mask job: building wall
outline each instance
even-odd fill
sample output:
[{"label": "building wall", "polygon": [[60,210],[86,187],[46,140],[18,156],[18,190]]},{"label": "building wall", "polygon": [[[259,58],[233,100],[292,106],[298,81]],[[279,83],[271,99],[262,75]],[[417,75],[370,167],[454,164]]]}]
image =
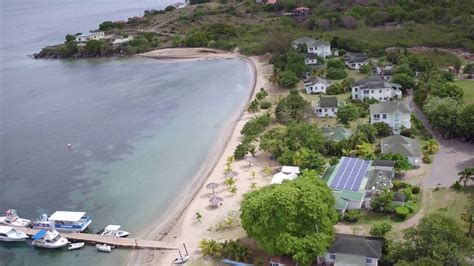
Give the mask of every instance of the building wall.
[{"label": "building wall", "polygon": [[407,156],[407,158],[409,162],[412,166],[419,166],[422,161],[422,158],[420,157],[411,156]]},{"label": "building wall", "polygon": [[373,124],[377,122],[383,122],[389,125],[394,131],[394,133],[399,134],[399,129],[403,126],[406,128],[411,128],[410,114],[400,114],[399,113],[400,117],[398,120],[395,118],[395,114],[374,113],[370,113],[370,118],[371,124]]},{"label": "building wall", "polygon": [[331,50],[330,46],[320,46],[316,47],[308,47],[308,53],[316,54],[324,58],[331,55]]},{"label": "building wall", "polygon": [[336,117],[337,109],[336,107],[332,108],[326,108],[316,107],[315,111],[316,115],[316,116],[321,117]]},{"label": "building wall", "polygon": [[376,99],[380,101],[388,100],[396,95],[396,93],[394,93],[392,88],[367,89],[361,89],[360,86],[355,86],[353,87],[352,88],[352,99],[359,99],[361,100],[365,98],[371,98]]},{"label": "building wall", "polygon": [[321,83],[317,83],[313,84],[305,85],[305,89],[308,94],[315,93],[326,93],[327,87],[325,84]]},{"label": "building wall", "polygon": [[360,201],[349,201],[348,204],[347,210],[357,209],[361,209],[362,207],[362,205],[364,201],[362,200]]},{"label": "building wall", "polygon": [[358,70],[363,66],[368,64],[368,62],[354,63],[345,62],[345,64],[349,69]]},{"label": "building wall", "polygon": [[307,65],[312,64],[316,64],[318,62],[317,59],[305,59],[305,64]]}]

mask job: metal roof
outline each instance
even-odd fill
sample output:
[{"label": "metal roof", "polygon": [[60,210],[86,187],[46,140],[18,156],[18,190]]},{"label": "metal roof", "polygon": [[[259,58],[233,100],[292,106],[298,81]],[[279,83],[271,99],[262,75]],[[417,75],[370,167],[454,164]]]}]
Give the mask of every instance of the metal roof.
[{"label": "metal roof", "polygon": [[337,97],[333,96],[334,97],[321,97],[319,101],[319,107],[324,108],[338,107],[338,101]]},{"label": "metal roof", "polygon": [[394,135],[381,139],[381,150],[383,154],[389,153],[396,154],[401,154],[405,156],[410,156],[421,157],[422,154],[419,142],[415,139],[410,138],[399,135]]},{"label": "metal roof", "polygon": [[68,221],[72,222],[79,221],[84,215],[85,217],[86,212],[79,212],[61,211],[56,211],[54,214],[49,217],[49,220],[58,221]]},{"label": "metal roof", "polygon": [[387,102],[383,102],[376,104],[371,104],[369,107],[371,115],[372,114],[381,113],[385,113],[387,114],[397,112],[401,113],[410,114],[410,110],[408,108],[405,103],[398,101],[385,101]]},{"label": "metal roof", "polygon": [[337,253],[355,255],[363,256],[371,258],[376,258],[378,259],[382,257],[382,249],[384,241],[380,238],[365,236],[352,235],[340,234],[336,234],[336,238],[330,247],[328,251],[330,253]]}]

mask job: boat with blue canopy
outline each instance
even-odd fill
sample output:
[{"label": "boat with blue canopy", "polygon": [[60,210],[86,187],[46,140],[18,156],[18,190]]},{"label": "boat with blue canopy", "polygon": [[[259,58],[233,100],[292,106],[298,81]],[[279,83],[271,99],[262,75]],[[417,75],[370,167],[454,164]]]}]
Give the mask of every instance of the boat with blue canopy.
[{"label": "boat with blue canopy", "polygon": [[41,215],[41,217],[37,220],[32,223],[32,227],[36,229],[53,229],[64,232],[83,232],[92,222],[91,218],[85,214],[87,213],[85,212],[57,211],[48,217],[46,214]]},{"label": "boat with blue canopy", "polygon": [[32,240],[32,245],[36,247],[48,248],[52,249],[65,247],[65,246],[69,244],[69,241],[58,233],[56,230],[41,230],[36,233],[36,234],[32,236],[33,242]]}]

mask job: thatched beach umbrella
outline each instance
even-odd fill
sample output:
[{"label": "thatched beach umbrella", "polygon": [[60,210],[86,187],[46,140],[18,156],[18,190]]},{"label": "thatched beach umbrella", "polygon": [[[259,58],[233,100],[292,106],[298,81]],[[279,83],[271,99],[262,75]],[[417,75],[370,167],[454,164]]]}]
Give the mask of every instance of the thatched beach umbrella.
[{"label": "thatched beach umbrella", "polygon": [[256,162],[256,161],[255,157],[251,156],[247,156],[246,159],[246,160],[248,163],[249,167]]},{"label": "thatched beach umbrella", "polygon": [[207,190],[208,189],[212,189],[212,193],[214,196],[215,192],[214,194],[214,189],[218,187],[219,185],[216,183],[212,182],[206,185]]},{"label": "thatched beach umbrella", "polygon": [[211,198],[210,197],[209,201],[211,205],[217,207],[222,203],[224,199],[220,197],[215,196]]}]

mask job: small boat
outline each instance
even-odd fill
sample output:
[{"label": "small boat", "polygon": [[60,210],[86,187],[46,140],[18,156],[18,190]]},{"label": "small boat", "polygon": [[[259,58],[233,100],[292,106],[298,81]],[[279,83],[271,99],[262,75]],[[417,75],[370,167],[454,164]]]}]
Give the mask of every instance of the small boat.
[{"label": "small boat", "polygon": [[63,232],[71,232],[75,233],[82,232],[93,222],[90,217],[86,215],[86,212],[57,211],[48,217],[46,214],[41,215],[41,217],[32,223],[32,227],[36,229],[42,229],[47,230],[52,227],[57,230]]},{"label": "small boat", "polygon": [[69,248],[68,246],[68,250],[74,250],[79,249],[83,247],[85,243],[83,242],[79,242],[75,243],[70,243]]},{"label": "small boat", "polygon": [[5,212],[5,216],[0,217],[0,224],[11,226],[18,226],[25,227],[29,225],[31,221],[27,219],[20,218],[17,214],[16,210],[12,209],[10,209]]},{"label": "small boat", "polygon": [[130,233],[126,231],[120,230],[118,230],[122,227],[119,225],[108,225],[108,226],[101,230],[97,233],[103,236],[107,236],[122,237],[127,237]]},{"label": "small boat", "polygon": [[69,243],[68,239],[67,239],[63,237],[55,230],[40,230],[39,232],[35,234],[32,238],[33,239],[32,244],[34,246],[38,247],[54,249],[57,248],[61,248],[67,246]]},{"label": "small boat", "polygon": [[174,259],[174,264],[183,264],[187,262],[189,260],[190,256],[188,255],[183,255],[185,256],[181,256]]},{"label": "small boat", "polygon": [[21,231],[20,231],[13,227],[7,226],[0,226],[0,241],[10,242],[21,241],[26,241],[24,240],[28,238],[28,235]]},{"label": "small boat", "polygon": [[112,252],[112,247],[108,245],[104,244],[97,244],[96,247],[97,250],[101,252],[108,252],[108,253]]}]

